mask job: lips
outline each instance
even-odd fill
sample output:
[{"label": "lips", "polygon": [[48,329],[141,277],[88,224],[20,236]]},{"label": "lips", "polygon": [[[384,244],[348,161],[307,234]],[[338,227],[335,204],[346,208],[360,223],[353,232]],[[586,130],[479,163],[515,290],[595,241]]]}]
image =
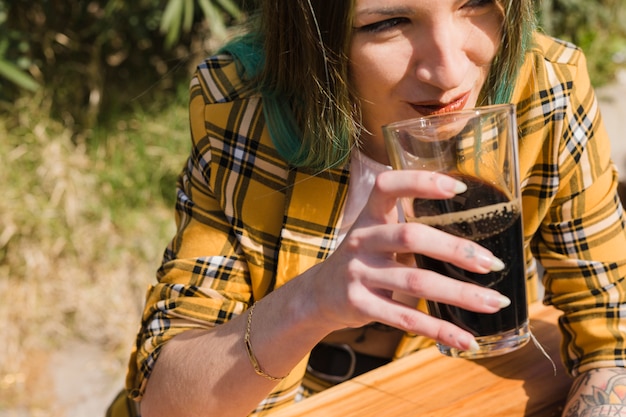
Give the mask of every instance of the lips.
[{"label": "lips", "polygon": [[467,103],[470,95],[469,92],[448,103],[423,103],[411,104],[412,107],[419,113],[424,116],[447,113],[463,109]]}]

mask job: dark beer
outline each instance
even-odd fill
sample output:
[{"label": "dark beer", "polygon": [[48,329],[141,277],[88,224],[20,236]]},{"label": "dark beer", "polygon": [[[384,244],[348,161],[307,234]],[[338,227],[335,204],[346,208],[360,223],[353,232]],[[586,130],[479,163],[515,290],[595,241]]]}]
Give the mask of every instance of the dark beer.
[{"label": "dark beer", "polygon": [[428,224],[451,234],[469,239],[485,247],[505,263],[505,270],[485,274],[473,273],[441,261],[421,255],[416,255],[417,266],[460,280],[491,288],[518,302],[493,314],[485,314],[469,311],[455,306],[428,301],[428,306],[431,315],[453,323],[477,336],[489,336],[516,329],[527,320],[526,295],[524,273],[523,237],[520,202],[513,201],[497,188],[478,179],[457,175],[456,177],[468,186],[467,191],[451,199],[441,200],[429,200],[417,199],[413,201],[414,215],[406,220]]}]

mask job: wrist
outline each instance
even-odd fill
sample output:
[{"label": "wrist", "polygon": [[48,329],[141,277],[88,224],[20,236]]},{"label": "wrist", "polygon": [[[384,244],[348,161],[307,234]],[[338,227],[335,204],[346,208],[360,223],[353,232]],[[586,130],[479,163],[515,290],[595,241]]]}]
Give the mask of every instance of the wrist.
[{"label": "wrist", "polygon": [[286,377],[291,371],[327,333],[317,320],[309,308],[305,306],[306,302],[300,301],[296,293],[292,293],[287,286],[283,286],[254,303],[242,316],[244,322],[240,342],[245,350],[250,367],[257,375],[275,383]]},{"label": "wrist", "polygon": [[287,375],[278,377],[271,375],[264,371],[257,358],[252,347],[251,339],[252,335],[252,319],[254,311],[256,304],[253,304],[247,312],[247,322],[244,340],[245,345],[248,357],[251,364],[256,374],[270,381],[277,382],[285,379]]}]

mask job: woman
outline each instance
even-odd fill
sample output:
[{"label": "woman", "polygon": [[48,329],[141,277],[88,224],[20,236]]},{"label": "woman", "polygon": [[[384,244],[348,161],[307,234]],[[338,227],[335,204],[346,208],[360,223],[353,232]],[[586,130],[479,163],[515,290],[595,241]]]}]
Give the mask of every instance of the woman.
[{"label": "woman", "polygon": [[328,360],[316,361],[316,356],[340,358],[336,343],[351,346],[343,353],[356,354],[360,373],[416,350],[433,339],[466,351],[477,348],[471,333],[431,317],[416,307],[426,298],[481,312],[496,312],[510,301],[492,290],[461,283],[416,267],[405,254],[421,253],[481,273],[502,268],[502,262],[475,244],[422,225],[398,223],[397,197],[447,198],[464,191],[464,184],[438,174],[390,171],[380,129],[386,122],[506,101],[516,103],[520,134],[519,146],[530,299],[537,298],[535,259],[544,266],[545,301],[563,310],[563,360],[577,380],[564,415],[575,415],[592,406],[581,399],[616,374],[624,374],[624,326],[619,318],[626,298],[622,279],[626,275],[624,217],[616,192],[616,174],[609,156],[609,145],[580,51],[570,45],[534,33],[531,0],[263,0],[261,14],[249,35],[226,46],[221,54],[200,65],[191,85],[190,117],[193,149],[178,182],[177,233],[165,253],[157,284],[150,289],[127,383],[131,397],[140,402],[143,417],[167,415],[262,415],[302,394],[309,353],[314,350],[306,380],[328,385],[355,374],[340,369],[320,369]]}]

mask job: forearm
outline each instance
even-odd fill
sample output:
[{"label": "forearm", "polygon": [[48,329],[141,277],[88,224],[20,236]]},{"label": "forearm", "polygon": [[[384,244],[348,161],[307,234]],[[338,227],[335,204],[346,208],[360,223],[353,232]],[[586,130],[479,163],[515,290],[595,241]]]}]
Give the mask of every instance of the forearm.
[{"label": "forearm", "polygon": [[616,416],[626,416],[626,400],[623,394],[626,390],[626,369],[622,368],[601,368],[588,371],[577,377],[571,389],[567,403],[563,413],[563,417],[593,417]]},{"label": "forearm", "polygon": [[[246,416],[265,398],[277,383],[256,374],[249,359],[244,342],[248,318],[248,311],[240,316],[209,331],[190,331],[176,337],[165,345],[156,363],[141,404],[143,417],[216,415],[225,416]],[[307,308],[307,302],[294,291],[287,285],[264,298],[256,305],[251,323],[250,340],[255,355],[264,372],[277,377],[285,376],[295,367],[317,342],[332,330],[314,319],[316,315]]]}]

